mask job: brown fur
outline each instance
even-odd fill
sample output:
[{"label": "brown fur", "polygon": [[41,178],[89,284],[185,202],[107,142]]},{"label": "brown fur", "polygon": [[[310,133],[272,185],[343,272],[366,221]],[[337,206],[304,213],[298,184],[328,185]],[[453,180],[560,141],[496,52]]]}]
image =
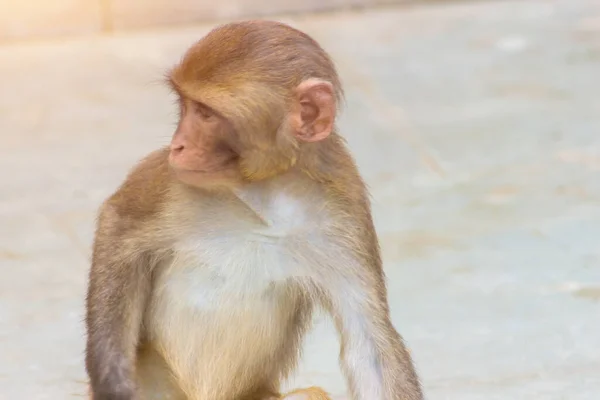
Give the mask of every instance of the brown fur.
[{"label": "brown fur", "polygon": [[[317,203],[333,218],[326,237],[331,238],[332,252],[341,251],[351,263],[347,265],[321,265],[322,279],[273,281],[268,294],[277,300],[273,315],[274,326],[252,327],[250,310],[240,315],[239,324],[220,331],[219,320],[210,328],[215,330],[215,340],[231,340],[235,347],[224,350],[208,369],[201,358],[192,364],[156,337],[156,329],[188,334],[188,325],[161,327],[167,320],[157,322],[156,284],[170,273],[169,266],[186,259],[175,248],[182,237],[193,235],[197,226],[191,223],[203,207],[228,207],[229,213],[248,223],[265,223],[261,215],[239,207],[239,201],[227,187],[214,188],[192,187],[179,181],[169,166],[169,148],[158,150],[139,163],[116,192],[102,205],[97,225],[87,301],[87,333],[86,364],[94,400],[172,399],[177,400],[263,400],[281,398],[324,400],[330,397],[321,389],[311,388],[279,395],[280,382],[294,369],[300,354],[301,339],[309,327],[313,306],[318,305],[330,310],[341,336],[341,359],[353,399],[366,400],[365,387],[370,387],[385,400],[422,400],[422,393],[410,356],[389,318],[386,290],[377,237],[373,225],[367,191],[342,138],[333,130],[329,136],[317,142],[302,142],[294,136],[288,117],[297,99],[295,89],[309,78],[331,83],[336,106],[342,99],[341,86],[332,61],[312,38],[279,22],[247,21],[219,27],[193,46],[169,76],[170,85],[183,97],[207,105],[232,126],[235,133],[241,185],[257,185],[283,176],[297,181],[298,191],[322,193],[323,199],[303,197],[305,203]],[[342,282],[351,289],[352,311],[361,316],[355,321],[344,307],[344,300],[327,281],[332,279]],[[358,369],[355,359],[357,352],[374,358]],[[219,228],[221,218],[212,214],[204,229]],[[235,335],[248,329],[247,344],[237,347]],[[198,370],[211,382],[219,382],[218,387],[204,388]],[[370,347],[363,352],[354,347],[366,339]],[[357,322],[363,331],[355,333],[350,322]],[[363,374],[360,368],[373,369]]]}]

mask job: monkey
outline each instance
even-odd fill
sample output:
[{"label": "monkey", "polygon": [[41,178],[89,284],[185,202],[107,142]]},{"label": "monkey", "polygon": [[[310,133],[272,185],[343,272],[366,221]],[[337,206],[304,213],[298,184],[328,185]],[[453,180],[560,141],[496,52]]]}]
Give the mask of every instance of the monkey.
[{"label": "monkey", "polygon": [[86,301],[86,365],[91,400],[259,400],[290,399],[329,400],[327,391],[316,386],[281,394],[281,384],[293,372],[302,353],[302,340],[310,327],[314,309],[326,310],[340,335],[340,364],[353,400],[423,400],[423,392],[411,355],[390,318],[385,277],[366,184],[336,124],[343,97],[342,85],[331,56],[310,35],[283,23],[266,20],[248,20],[219,25],[190,47],[165,78],[178,101],[179,119],[170,143],[149,154],[130,170],[120,187],[100,205],[96,225]]}]

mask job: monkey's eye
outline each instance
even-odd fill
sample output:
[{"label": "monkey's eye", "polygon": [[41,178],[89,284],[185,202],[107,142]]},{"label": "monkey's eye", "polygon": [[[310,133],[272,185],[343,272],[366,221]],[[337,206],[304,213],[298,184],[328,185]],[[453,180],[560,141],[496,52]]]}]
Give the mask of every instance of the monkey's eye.
[{"label": "monkey's eye", "polygon": [[195,103],[194,106],[196,113],[205,119],[209,119],[215,115],[210,108],[200,103]]}]

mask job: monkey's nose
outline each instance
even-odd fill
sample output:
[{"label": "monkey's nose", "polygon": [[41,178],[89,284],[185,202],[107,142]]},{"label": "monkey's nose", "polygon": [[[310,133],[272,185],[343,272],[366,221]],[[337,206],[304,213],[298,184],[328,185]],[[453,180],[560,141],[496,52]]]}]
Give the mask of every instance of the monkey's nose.
[{"label": "monkey's nose", "polygon": [[185,158],[185,154],[184,150],[185,148],[184,144],[174,143],[170,145],[170,150],[168,158],[171,165],[177,165],[181,163],[182,162],[182,158]]},{"label": "monkey's nose", "polygon": [[181,153],[184,149],[184,145],[182,144],[173,144],[170,146],[170,150],[172,154],[176,155]]}]

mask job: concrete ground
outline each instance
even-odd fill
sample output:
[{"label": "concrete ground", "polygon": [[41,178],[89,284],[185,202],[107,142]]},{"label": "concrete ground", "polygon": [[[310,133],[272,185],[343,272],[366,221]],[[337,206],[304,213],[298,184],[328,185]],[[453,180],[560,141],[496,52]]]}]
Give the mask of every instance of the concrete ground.
[{"label": "concrete ground", "polygon": [[[594,0],[451,2],[286,20],[314,35],[336,59],[347,88],[347,103],[341,126],[372,189],[375,217],[383,250],[394,322],[409,343],[429,399],[542,399],[595,400],[600,396],[600,2]],[[160,82],[161,73],[210,27],[192,27],[54,42],[5,44],[0,50],[0,400],[76,399],[85,393],[83,364],[83,302],[95,211],[102,200],[117,186],[130,166],[145,153],[167,142],[176,117],[171,97]],[[321,384],[337,396],[344,394],[344,382],[337,365],[337,341],[331,324],[321,318],[307,341],[306,354],[293,385]]]}]

